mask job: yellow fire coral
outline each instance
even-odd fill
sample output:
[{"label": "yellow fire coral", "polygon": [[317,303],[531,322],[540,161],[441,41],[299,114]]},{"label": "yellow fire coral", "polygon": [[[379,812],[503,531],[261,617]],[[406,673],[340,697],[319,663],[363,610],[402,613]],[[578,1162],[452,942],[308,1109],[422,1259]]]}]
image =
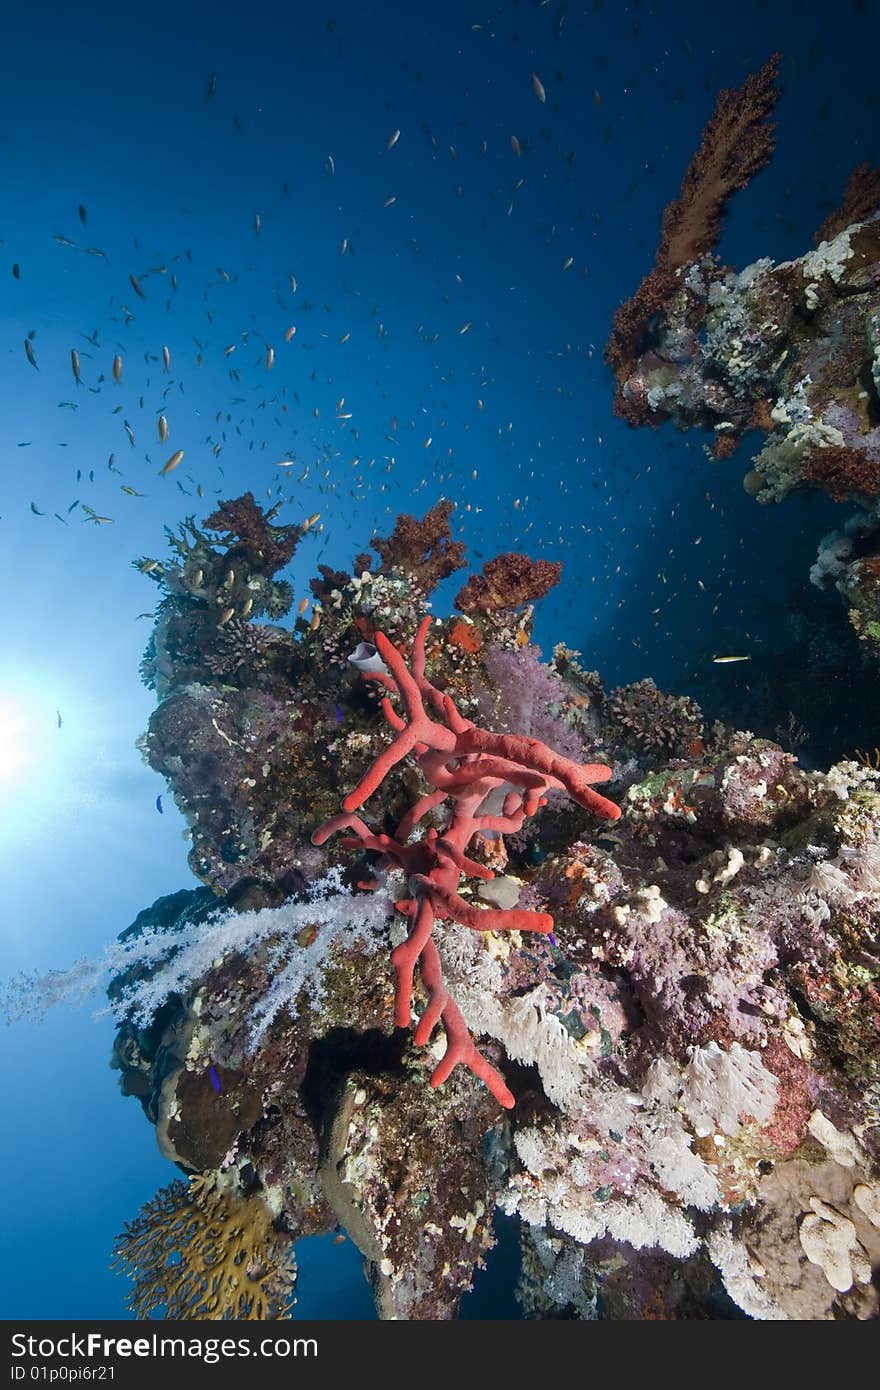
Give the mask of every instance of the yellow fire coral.
[{"label": "yellow fire coral", "polygon": [[225,1184],[217,1173],[192,1176],[188,1183],[178,1179],[155,1195],[116,1241],[112,1267],[134,1279],[127,1303],[138,1319],[157,1315],[172,1319],[281,1319],[289,1316],[297,1273],[292,1242],[274,1227],[272,1216],[259,1194],[246,1196]]}]

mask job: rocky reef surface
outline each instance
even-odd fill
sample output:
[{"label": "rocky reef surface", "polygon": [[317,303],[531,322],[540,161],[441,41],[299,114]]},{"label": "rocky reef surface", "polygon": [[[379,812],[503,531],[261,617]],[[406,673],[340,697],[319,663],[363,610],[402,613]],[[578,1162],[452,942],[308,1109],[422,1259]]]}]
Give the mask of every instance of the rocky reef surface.
[{"label": "rocky reef surface", "polygon": [[[532,605],[560,575],[521,556],[498,557],[459,592],[459,615],[427,617],[432,588],[464,563],[443,502],[421,521],[406,517],[348,572],[323,570],[292,628],[279,625],[294,596],[277,578],[304,529],[277,526],[247,494],[173,538],[172,559],[138,562],[163,593],[143,670],[159,701],[140,746],[149,765],[166,778],[191,835],[190,866],[204,887],[164,897],[140,915],[109,954],[122,1091],[138,1098],[163,1150],[189,1180],[166,1188],[119,1237],[118,1262],[135,1278],[132,1307],[143,1315],[280,1317],[291,1312],[297,1238],[342,1229],[359,1245],[382,1318],[452,1319],[492,1246],[495,1208],[520,1221],[523,1255],[520,1297],[527,1317],[863,1319],[877,1316],[880,1245],[880,773],[859,761],[808,772],[777,743],[706,720],[693,700],[663,693],[647,681],[609,691],[573,650],[557,645],[547,662],[531,641]],[[424,743],[392,764],[357,809],[370,838],[312,840],[322,823],[354,817],[351,794],[412,714],[376,652],[378,633],[416,670],[419,625],[425,631],[423,694],[473,728],[554,751],[556,770],[590,763],[620,819],[578,803],[549,772],[525,813],[527,778],[510,764],[495,817],[522,811],[517,829],[474,831],[454,912],[434,898],[433,940],[446,994],[492,1076],[494,1092],[465,1064],[437,1084],[447,1040],[439,1027],[418,1041],[400,1021],[398,951],[417,927],[400,904],[431,895],[425,879],[370,844],[443,845],[453,812],[424,776]],[[415,1015],[434,1007],[437,985],[414,979]],[[477,755],[447,754],[459,780]]]},{"label": "rocky reef surface", "polygon": [[758,431],[765,437],[743,480],[746,491],[761,504],[779,503],[795,491],[820,491],[855,508],[847,521],[823,540],[809,578],[816,586],[834,586],[846,602],[852,627],[875,657],[880,647],[880,170],[863,164],[852,172],[839,206],[816,231],[814,248],[794,260],[776,263],[766,256],[740,270],[722,263],[715,250],[727,201],[771,158],[774,140],[769,117],[776,103],[776,58],[738,88],[722,92],[676,199],[665,209],[655,264],[634,295],[618,309],[605,355],[617,378],[615,411],[636,427],[672,421],[681,429],[711,430],[714,459],[729,457],[745,433]]}]

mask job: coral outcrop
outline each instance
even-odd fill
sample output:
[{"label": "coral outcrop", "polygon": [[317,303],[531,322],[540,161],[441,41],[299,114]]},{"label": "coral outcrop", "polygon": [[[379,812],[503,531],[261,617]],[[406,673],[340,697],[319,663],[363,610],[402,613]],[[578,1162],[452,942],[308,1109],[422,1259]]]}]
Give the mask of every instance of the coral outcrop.
[{"label": "coral outcrop", "polygon": [[880,171],[863,164],[851,175],[840,209],[821,225],[814,248],[797,259],[777,264],[765,257],[739,271],[721,264],[714,253],[725,200],[766,162],[772,151],[772,128],[766,120],[776,100],[773,60],[736,91],[723,92],[677,199],[665,210],[656,266],[633,297],[618,309],[605,355],[616,376],[615,412],[636,426],[673,420],[680,429],[699,428],[712,432],[714,457],[728,457],[746,431],[761,431],[765,439],[743,480],[746,491],[762,505],[779,502],[796,490],[818,490],[860,508],[851,523],[823,543],[824,560],[815,582],[833,582],[847,603],[854,629],[873,652],[880,650],[880,523],[877,509],[880,496]]},{"label": "coral outcrop", "polygon": [[[167,780],[194,837],[190,863],[205,887],[160,899],[95,965],[17,982],[9,1002],[19,1013],[111,974],[110,1003],[119,1024],[114,1055],[125,1091],[138,1097],[165,1153],[196,1185],[169,1188],[121,1240],[120,1257],[135,1276],[135,1306],[149,1312],[165,1302],[177,1316],[282,1315],[290,1310],[291,1249],[302,1235],[344,1229],[360,1247],[382,1317],[452,1318],[492,1248],[498,1209],[522,1228],[521,1298],[527,1317],[875,1318],[880,1245],[880,772],[863,761],[810,771],[776,742],[704,720],[695,705],[641,683],[610,692],[561,644],[546,664],[529,641],[529,611],[428,618],[417,578],[365,569],[326,577],[315,617],[280,632],[268,658],[210,671],[226,632],[210,594],[174,592],[173,624],[159,617],[149,660],[162,685],[143,751]],[[207,1303],[196,1263],[172,1288],[160,1265],[183,1231],[218,1223],[238,1241],[222,1299]],[[232,533],[198,556],[203,579],[223,573]],[[266,579],[253,552],[237,556],[235,584]],[[591,789],[599,771],[612,801]]]}]

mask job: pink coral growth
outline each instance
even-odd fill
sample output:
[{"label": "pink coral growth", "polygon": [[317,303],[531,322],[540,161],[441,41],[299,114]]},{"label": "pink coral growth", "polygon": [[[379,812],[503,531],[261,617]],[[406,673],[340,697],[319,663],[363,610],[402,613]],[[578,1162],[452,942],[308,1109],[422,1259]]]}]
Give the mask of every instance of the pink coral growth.
[{"label": "pink coral growth", "polygon": [[[407,939],[391,953],[396,976],[396,1026],[409,1027],[415,969],[417,965],[429,998],[415,1033],[416,1045],[426,1045],[438,1021],[446,1029],[447,1050],[430,1078],[433,1086],[441,1085],[460,1061],[482,1080],[505,1108],[515,1101],[499,1072],[478,1052],[460,1012],[446,989],[432,932],[435,920],[451,920],[479,931],[517,930],[550,934],[554,920],[544,912],[476,907],[458,894],[462,875],[491,880],[493,872],[466,855],[471,840],[479,833],[498,835],[514,832],[545,803],[548,790],[561,788],[586,809],[614,821],[621,809],[593,790],[592,784],[610,779],[609,766],[574,763],[533,738],[481,730],[460,714],[452,699],[426,679],[426,636],[432,619],[424,618],[413,642],[411,669],[383,632],[375,635],[376,650],[389,671],[364,673],[401,698],[404,714],[398,714],[387,695],[382,702],[383,713],[397,736],[376,758],[356,787],[342,800],[343,811],[317,827],[311,838],[319,846],[339,829],[354,832],[343,844],[370,850],[406,873],[410,896],[397,902],[397,909],[412,920]],[[356,812],[379,787],[392,767],[411,754],[431,789],[414,803],[391,835],[373,832]],[[432,827],[411,844],[408,839],[422,820],[448,799],[453,804],[442,832]],[[440,721],[427,714],[425,702],[440,716]]]}]

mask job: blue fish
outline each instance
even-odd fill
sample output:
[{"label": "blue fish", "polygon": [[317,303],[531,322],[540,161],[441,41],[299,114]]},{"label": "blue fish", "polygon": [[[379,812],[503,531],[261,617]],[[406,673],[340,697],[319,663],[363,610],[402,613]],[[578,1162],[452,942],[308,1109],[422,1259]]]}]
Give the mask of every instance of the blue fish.
[{"label": "blue fish", "polygon": [[156,808],[159,813],[163,814],[162,798],[161,794],[156,797]]},{"label": "blue fish", "polygon": [[221,1093],[221,1083],[215,1067],[212,1064],[209,1068],[209,1073],[212,1084],[217,1093]]},{"label": "blue fish", "polygon": [[342,722],[343,716],[343,712],[341,706],[338,704],[336,704],[335,709],[335,722],[338,724]]},{"label": "blue fish", "polygon": [[557,941],[555,935],[552,933],[548,933],[548,940],[553,946],[557,946]]}]

